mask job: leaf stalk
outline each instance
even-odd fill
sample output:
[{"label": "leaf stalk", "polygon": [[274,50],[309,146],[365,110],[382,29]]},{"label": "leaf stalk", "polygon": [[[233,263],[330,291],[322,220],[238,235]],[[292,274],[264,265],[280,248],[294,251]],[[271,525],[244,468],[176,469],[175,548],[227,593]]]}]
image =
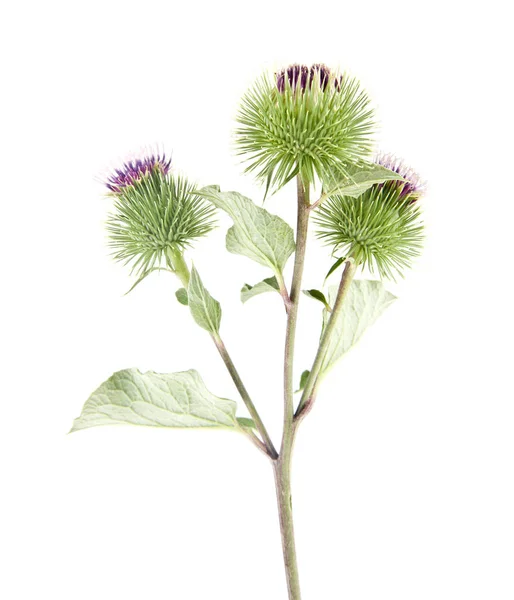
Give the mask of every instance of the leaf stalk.
[{"label": "leaf stalk", "polygon": [[263,440],[269,457],[273,460],[278,459],[278,454],[259,414],[245,387],[239,374],[221,338],[218,334],[212,334],[212,338],[229,373],[254,422]]}]

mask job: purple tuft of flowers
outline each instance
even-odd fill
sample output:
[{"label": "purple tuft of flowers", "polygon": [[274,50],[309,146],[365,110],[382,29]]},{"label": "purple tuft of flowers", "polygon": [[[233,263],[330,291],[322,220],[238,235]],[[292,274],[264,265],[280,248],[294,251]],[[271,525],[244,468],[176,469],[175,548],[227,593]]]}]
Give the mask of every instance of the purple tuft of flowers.
[{"label": "purple tuft of flowers", "polygon": [[379,154],[374,162],[400,175],[406,181],[391,182],[402,186],[401,197],[412,196],[413,201],[423,194],[424,188],[424,184],[419,175],[411,168],[404,164],[402,160],[391,154]]},{"label": "purple tuft of flowers", "polygon": [[[282,70],[276,74],[276,84],[279,91],[283,94],[286,88],[286,81],[288,81],[291,89],[295,90],[299,89],[304,90],[311,87],[315,77],[318,77],[320,87],[324,91],[326,90],[331,74],[330,68],[322,64],[315,64],[310,67],[305,65],[295,64]],[[339,87],[340,82],[340,78],[334,78],[335,87]]]},{"label": "purple tuft of flowers", "polygon": [[131,160],[124,163],[121,168],[115,169],[114,173],[108,178],[105,184],[109,190],[115,193],[119,193],[125,187],[132,185],[136,181],[140,179],[145,175],[149,174],[155,169],[160,169],[163,174],[167,174],[171,166],[171,159],[166,157],[165,154],[160,155],[156,154],[137,159]]}]

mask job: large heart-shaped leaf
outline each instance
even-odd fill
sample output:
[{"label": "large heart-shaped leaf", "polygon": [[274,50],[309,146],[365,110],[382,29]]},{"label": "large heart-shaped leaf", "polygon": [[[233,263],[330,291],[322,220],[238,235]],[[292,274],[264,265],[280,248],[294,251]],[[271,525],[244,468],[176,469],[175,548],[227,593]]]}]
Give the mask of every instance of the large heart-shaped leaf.
[{"label": "large heart-shaped leaf", "polygon": [[223,427],[238,427],[235,402],[215,396],[208,391],[198,372],[193,370],[168,374],[162,374],[151,372],[142,373],[136,369],[127,369],[115,373],[96,390],[85,403],[81,415],[75,420],[71,432],[95,426],[114,424],[126,424],[180,428]]},{"label": "large heart-shaped leaf", "polygon": [[[387,291],[381,281],[361,280],[354,280],[349,288],[336,322],[322,366],[322,372],[331,368],[333,364],[357,343],[365,331],[396,298]],[[338,286],[330,286],[328,295],[329,304],[333,307],[336,299]],[[331,313],[324,309],[323,314],[324,326],[328,321]]]},{"label": "large heart-shaped leaf", "polygon": [[220,192],[215,186],[209,186],[196,193],[211,201],[214,205],[228,213],[234,223],[227,233],[226,245],[229,252],[245,256],[265,266],[270,267],[279,278],[288,259],[295,250],[294,233],[291,227],[281,218],[256,205],[252,200],[236,192]]}]

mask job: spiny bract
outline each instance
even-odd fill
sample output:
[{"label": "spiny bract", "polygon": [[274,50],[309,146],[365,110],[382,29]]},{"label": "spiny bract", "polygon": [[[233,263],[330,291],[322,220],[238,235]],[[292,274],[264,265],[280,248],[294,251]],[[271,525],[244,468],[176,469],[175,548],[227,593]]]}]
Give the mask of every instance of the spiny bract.
[{"label": "spiny bract", "polygon": [[[423,226],[420,219],[421,209],[417,201],[420,196],[419,177],[405,167],[402,162],[402,171],[397,171],[405,177],[405,181],[391,181],[374,185],[357,198],[348,196],[333,195],[322,204],[318,210],[315,219],[319,227],[318,236],[347,256],[353,256],[357,263],[363,266],[367,266],[372,273],[376,271],[381,277],[395,280],[395,275],[403,276],[403,270],[410,267],[412,259],[420,254],[423,238]],[[392,169],[393,164],[389,162],[382,165]],[[412,178],[408,179],[410,173]]]},{"label": "spiny bract", "polygon": [[374,129],[373,114],[367,94],[361,89],[358,81],[345,74],[336,74],[324,65],[317,64],[310,67],[303,65],[292,65],[276,74],[274,82],[267,73],[261,77],[243,98],[237,120],[240,125],[236,131],[236,143],[240,155],[246,155],[247,166],[246,171],[255,173],[258,179],[269,187],[279,189],[299,173],[307,183],[314,183],[316,177],[323,181],[327,174],[339,171],[344,174],[346,165],[368,157],[372,146],[371,135]]},{"label": "spiny bract", "polygon": [[170,253],[183,251],[195,239],[205,235],[213,228],[214,207],[196,194],[194,185],[190,183],[183,177],[167,173],[157,164],[139,178],[132,180],[131,184],[120,188],[114,195],[114,211],[109,215],[107,226],[110,240],[109,244],[114,250],[114,258],[125,263],[131,263],[133,272],[142,274],[154,267],[170,263]]}]

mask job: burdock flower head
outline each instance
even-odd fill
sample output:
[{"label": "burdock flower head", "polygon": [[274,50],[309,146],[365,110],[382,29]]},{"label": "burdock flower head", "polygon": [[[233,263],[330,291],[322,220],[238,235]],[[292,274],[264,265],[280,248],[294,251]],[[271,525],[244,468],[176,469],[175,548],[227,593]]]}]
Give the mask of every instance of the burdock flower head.
[{"label": "burdock flower head", "polygon": [[299,174],[306,183],[313,183],[316,177],[322,181],[338,172],[345,173],[345,165],[356,163],[368,157],[371,151],[371,135],[374,129],[373,114],[367,95],[360,87],[358,81],[345,74],[338,74],[320,63],[310,66],[294,64],[276,73],[273,80],[267,73],[257,81],[243,98],[238,118],[239,127],[236,131],[236,142],[240,153],[248,163],[246,171],[253,172],[268,187],[279,188]]},{"label": "burdock flower head", "polygon": [[371,272],[377,271],[380,277],[394,279],[396,275],[403,276],[403,271],[411,265],[411,261],[420,254],[423,237],[423,226],[420,219],[421,209],[418,200],[422,194],[423,188],[418,175],[399,160],[387,155],[378,156],[376,162],[400,174],[405,179],[375,184],[358,197],[334,195],[327,199],[318,209],[315,219],[319,227],[318,236],[334,247],[334,251],[340,251],[347,256],[352,256],[360,266],[367,266]]},{"label": "burdock flower head", "polygon": [[196,239],[208,233],[213,227],[214,207],[195,193],[195,186],[179,175],[170,172],[171,161],[163,155],[149,155],[125,163],[110,176],[106,183],[114,198],[114,209],[108,219],[107,228],[115,259],[132,265],[132,270],[141,276],[164,264],[175,272],[178,264],[182,262],[182,252]]}]

